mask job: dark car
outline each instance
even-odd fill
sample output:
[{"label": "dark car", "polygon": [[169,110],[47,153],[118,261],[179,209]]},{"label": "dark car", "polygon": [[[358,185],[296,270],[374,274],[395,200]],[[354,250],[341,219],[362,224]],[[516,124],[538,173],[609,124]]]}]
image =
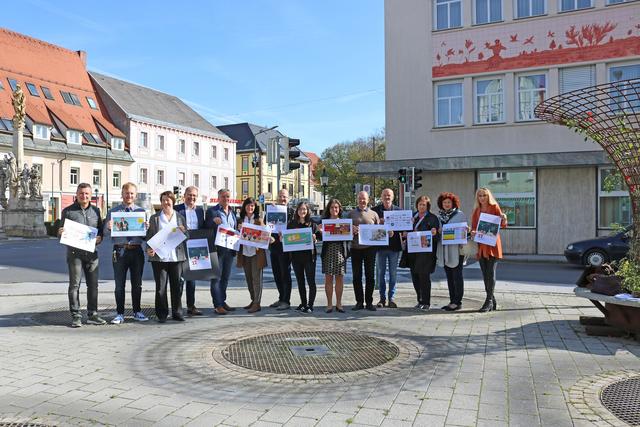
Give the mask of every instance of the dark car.
[{"label": "dark car", "polygon": [[569,244],[565,249],[564,254],[568,262],[576,264],[585,265],[599,266],[604,263],[620,259],[626,256],[628,252],[630,235],[633,232],[631,224],[622,231],[609,236],[600,237],[576,242]]},{"label": "dark car", "polygon": [[317,225],[320,225],[322,222],[322,216],[318,215],[311,215],[311,221]]}]

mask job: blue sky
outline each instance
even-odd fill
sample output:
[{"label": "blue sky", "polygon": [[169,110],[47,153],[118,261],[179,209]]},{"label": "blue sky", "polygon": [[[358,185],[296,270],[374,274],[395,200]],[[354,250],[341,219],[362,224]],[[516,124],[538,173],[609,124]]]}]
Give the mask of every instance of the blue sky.
[{"label": "blue sky", "polygon": [[0,19],[1,26],[74,50],[87,50],[89,69],[101,72],[175,95],[187,102],[215,125],[247,121],[266,126],[279,125],[279,130],[290,136],[301,138],[303,149],[318,152],[336,143],[371,135],[384,127],[384,61],[383,0],[210,0],[188,1],[146,0],[110,1],[22,0],[5,4]]}]

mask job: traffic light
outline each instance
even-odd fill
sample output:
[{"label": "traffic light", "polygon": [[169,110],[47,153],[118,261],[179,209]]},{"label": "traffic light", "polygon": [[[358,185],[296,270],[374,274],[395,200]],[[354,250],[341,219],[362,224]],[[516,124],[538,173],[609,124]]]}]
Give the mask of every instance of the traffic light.
[{"label": "traffic light", "polygon": [[398,178],[400,183],[402,184],[406,184],[407,182],[407,168],[404,168],[404,167],[398,170],[399,177]]},{"label": "traffic light", "polygon": [[301,151],[295,147],[299,145],[300,141],[299,139],[289,138],[285,137],[285,158],[283,174],[287,174],[291,171],[300,168],[300,163],[290,161],[297,159],[301,155]]},{"label": "traffic light", "polygon": [[421,173],[424,171],[422,169],[414,168],[412,166],[411,192],[412,191],[413,192],[423,186],[420,182],[422,179]]},{"label": "traffic light", "polygon": [[180,186],[173,186],[173,192],[177,200],[180,196]]}]

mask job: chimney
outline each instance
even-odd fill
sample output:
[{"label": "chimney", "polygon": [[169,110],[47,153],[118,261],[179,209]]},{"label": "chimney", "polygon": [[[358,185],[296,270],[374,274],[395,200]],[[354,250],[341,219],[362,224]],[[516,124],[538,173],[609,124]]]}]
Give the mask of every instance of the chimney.
[{"label": "chimney", "polygon": [[86,69],[87,63],[87,55],[86,51],[80,50],[78,50],[77,53],[80,58],[82,62]]}]

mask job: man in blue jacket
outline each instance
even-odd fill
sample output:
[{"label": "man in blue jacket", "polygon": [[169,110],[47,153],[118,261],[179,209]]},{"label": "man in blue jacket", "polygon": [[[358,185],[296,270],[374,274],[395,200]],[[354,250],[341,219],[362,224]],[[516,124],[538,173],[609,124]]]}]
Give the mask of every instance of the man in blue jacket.
[{"label": "man in blue jacket", "polygon": [[[205,224],[205,219],[203,207],[196,206],[199,192],[198,188],[194,186],[190,186],[186,188],[184,195],[184,203],[176,205],[174,209],[185,217],[188,230],[196,230],[203,229]],[[195,281],[189,280],[185,282],[186,288],[187,314],[191,316],[199,316],[203,314],[195,305],[195,293],[196,285]]]},{"label": "man in blue jacket", "polygon": [[[389,246],[382,246],[377,248],[376,257],[376,276],[379,289],[380,299],[376,307],[386,307],[388,301],[388,308],[397,308],[395,301],[398,262],[402,249],[400,237],[401,233],[398,232],[389,237]],[[393,204],[394,194],[391,189],[387,188],[381,192],[381,203],[372,209],[378,214],[382,224],[384,222],[384,211],[400,210],[401,209]],[[389,266],[389,279],[388,300],[387,298],[385,277],[387,262]]]}]

